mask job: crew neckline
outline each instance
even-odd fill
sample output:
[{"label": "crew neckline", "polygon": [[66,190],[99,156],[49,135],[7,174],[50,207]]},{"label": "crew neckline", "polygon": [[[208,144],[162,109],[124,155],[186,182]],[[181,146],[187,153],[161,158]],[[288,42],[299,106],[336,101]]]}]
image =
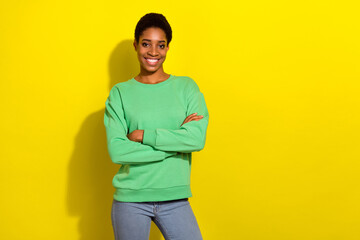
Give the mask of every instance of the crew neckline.
[{"label": "crew neckline", "polygon": [[175,75],[170,74],[170,76],[165,80],[159,83],[151,84],[146,83],[142,83],[138,81],[133,77],[130,81],[131,81],[140,86],[146,87],[149,88],[153,88],[163,86],[169,83],[175,76]]}]

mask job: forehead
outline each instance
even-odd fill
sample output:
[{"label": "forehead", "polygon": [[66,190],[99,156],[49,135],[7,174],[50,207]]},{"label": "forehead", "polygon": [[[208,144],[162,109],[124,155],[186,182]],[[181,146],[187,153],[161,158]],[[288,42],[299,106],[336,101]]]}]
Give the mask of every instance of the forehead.
[{"label": "forehead", "polygon": [[140,36],[140,40],[144,40],[146,39],[152,41],[166,41],[166,35],[164,31],[160,28],[152,27],[145,29]]}]

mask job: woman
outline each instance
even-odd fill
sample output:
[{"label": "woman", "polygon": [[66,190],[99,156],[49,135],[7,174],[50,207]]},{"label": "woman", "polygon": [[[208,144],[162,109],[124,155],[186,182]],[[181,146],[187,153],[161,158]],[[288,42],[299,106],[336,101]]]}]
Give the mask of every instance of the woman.
[{"label": "woman", "polygon": [[115,240],[142,240],[149,239],[151,220],[156,224],[166,239],[172,239],[197,240],[202,238],[198,224],[188,200],[192,195],[190,187],[191,152],[203,150],[205,143],[209,116],[204,97],[194,80],[186,76],[177,76],[163,72],[163,66],[172,36],[172,29],[163,14],[149,13],[142,17],[137,24],[135,31],[134,45],[140,65],[140,73],[128,81],[117,83],[111,90],[105,104],[104,122],[106,130],[108,149],[112,162],[122,165],[113,179],[115,190],[111,214]]}]

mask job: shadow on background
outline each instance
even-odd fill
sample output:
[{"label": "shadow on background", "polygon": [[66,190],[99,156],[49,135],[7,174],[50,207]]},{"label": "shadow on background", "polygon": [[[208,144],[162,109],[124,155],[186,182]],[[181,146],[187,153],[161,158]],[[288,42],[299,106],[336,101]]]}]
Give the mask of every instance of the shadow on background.
[{"label": "shadow on background", "polygon": [[[111,162],[107,149],[105,128],[103,123],[104,113],[103,109],[89,115],[85,120],[80,129],[75,139],[75,144],[68,168],[68,192],[66,201],[69,215],[74,216],[79,218],[78,228],[79,230],[80,240],[103,240],[114,239],[111,221],[111,206],[113,197],[114,189],[112,185],[112,178],[118,170],[120,166]],[[116,83],[125,81],[137,75],[139,71],[139,65],[135,51],[132,45],[133,40],[124,40],[116,46],[109,59],[109,91]],[[162,239],[162,234],[153,222],[151,223],[150,240],[158,240]],[[106,100],[104,98],[104,106]]]}]

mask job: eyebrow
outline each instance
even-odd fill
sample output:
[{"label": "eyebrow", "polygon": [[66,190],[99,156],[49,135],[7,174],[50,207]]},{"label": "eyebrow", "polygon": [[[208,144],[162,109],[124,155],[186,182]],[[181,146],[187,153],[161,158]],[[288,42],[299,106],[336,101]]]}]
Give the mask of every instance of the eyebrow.
[{"label": "eyebrow", "polygon": [[[151,43],[151,40],[147,39],[142,39],[142,41],[150,41]],[[157,41],[160,42],[167,42],[163,40],[159,40],[161,41]]]}]

